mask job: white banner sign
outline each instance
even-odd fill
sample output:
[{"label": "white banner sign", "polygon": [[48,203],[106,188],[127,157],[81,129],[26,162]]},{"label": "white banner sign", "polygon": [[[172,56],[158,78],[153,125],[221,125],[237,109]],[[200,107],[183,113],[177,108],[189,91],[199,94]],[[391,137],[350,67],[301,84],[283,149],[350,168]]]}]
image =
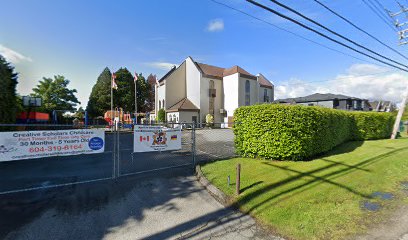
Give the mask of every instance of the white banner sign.
[{"label": "white banner sign", "polygon": [[135,125],[134,132],[134,152],[143,152],[158,151],[177,150],[181,149],[181,128],[168,128],[160,126],[155,126]]},{"label": "white banner sign", "polygon": [[100,153],[104,152],[105,142],[105,134],[104,130],[83,130],[74,129],[70,130],[38,131],[3,132],[0,132],[0,161],[8,161],[26,159],[38,158],[69,155],[86,154]]}]

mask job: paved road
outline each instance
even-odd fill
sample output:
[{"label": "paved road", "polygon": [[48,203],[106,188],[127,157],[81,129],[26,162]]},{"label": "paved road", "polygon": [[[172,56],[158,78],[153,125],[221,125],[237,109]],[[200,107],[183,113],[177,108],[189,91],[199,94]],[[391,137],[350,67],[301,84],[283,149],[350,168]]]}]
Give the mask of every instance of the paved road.
[{"label": "paved road", "polygon": [[259,228],[251,217],[244,215],[231,209],[226,209],[213,199],[197,182],[190,172],[181,169],[170,172],[159,172],[149,176],[127,177],[116,181],[110,181],[66,187],[55,190],[47,190],[9,195],[0,197],[0,239],[84,239],[88,240],[99,239],[221,239],[279,239]]}]

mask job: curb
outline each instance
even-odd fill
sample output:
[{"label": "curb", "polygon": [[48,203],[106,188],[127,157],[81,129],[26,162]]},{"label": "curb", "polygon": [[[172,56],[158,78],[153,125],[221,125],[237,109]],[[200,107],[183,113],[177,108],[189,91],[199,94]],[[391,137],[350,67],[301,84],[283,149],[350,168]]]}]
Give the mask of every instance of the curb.
[{"label": "curb", "polygon": [[212,184],[210,182],[203,174],[199,165],[197,165],[196,168],[196,176],[198,181],[216,200],[224,206],[227,207],[231,206],[231,202],[228,196],[226,195],[220,190]]}]

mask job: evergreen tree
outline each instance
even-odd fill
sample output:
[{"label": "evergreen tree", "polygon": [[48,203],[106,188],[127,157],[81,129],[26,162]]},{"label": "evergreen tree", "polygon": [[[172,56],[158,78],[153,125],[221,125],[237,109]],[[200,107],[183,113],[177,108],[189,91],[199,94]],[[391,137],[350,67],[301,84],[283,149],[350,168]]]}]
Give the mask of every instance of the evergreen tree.
[{"label": "evergreen tree", "polygon": [[[105,68],[103,72],[99,76],[93,88],[88,101],[87,110],[90,117],[103,116],[105,112],[111,109],[111,79],[112,75],[109,69]],[[135,99],[134,87],[135,89],[134,81],[134,77],[130,71],[126,68],[121,68],[115,72],[116,77],[115,81],[118,87],[119,88],[113,90],[113,108],[121,108],[126,112],[134,113],[135,109],[134,99]],[[147,104],[147,100],[149,96],[150,87],[141,73],[137,75],[137,98],[138,112],[146,112],[148,109]]]},{"label": "evergreen tree", "polygon": [[142,75],[143,74],[138,74],[137,79],[137,96],[138,112],[144,112],[151,111],[149,105],[149,101],[148,101],[150,93],[151,87],[146,80]]},{"label": "evergreen tree", "polygon": [[17,106],[17,99],[16,90],[18,74],[14,72],[14,68],[6,61],[4,57],[0,55],[0,123],[13,123],[15,122]]},{"label": "evergreen tree", "polygon": [[116,83],[118,87],[116,90],[113,90],[113,106],[118,108],[122,108],[125,112],[134,112],[134,80],[133,76],[130,71],[129,72],[127,68],[120,68],[119,70],[115,72],[116,78]]},{"label": "evergreen tree", "polygon": [[91,92],[86,110],[87,110],[90,117],[95,118],[93,117],[103,116],[106,111],[110,110],[111,98],[110,93],[111,95],[111,74],[110,69],[106,67],[99,76],[96,83],[93,87]]},{"label": "evergreen tree", "polygon": [[147,79],[147,82],[149,86],[149,92],[148,97],[146,101],[146,105],[147,111],[151,111],[154,110],[155,98],[155,93],[156,77],[157,79],[156,75],[150,74]]}]

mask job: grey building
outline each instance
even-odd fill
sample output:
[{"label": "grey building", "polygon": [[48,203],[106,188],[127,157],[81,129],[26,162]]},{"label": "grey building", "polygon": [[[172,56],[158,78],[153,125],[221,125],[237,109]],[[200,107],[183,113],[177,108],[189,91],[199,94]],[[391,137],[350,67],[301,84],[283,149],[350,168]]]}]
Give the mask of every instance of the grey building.
[{"label": "grey building", "polygon": [[311,106],[321,106],[335,109],[357,111],[370,111],[371,107],[367,99],[363,99],[337,94],[333,94],[329,93],[325,94],[316,93],[311,95],[303,97],[282,99],[279,99],[273,102],[275,103],[286,104],[300,105]]}]

